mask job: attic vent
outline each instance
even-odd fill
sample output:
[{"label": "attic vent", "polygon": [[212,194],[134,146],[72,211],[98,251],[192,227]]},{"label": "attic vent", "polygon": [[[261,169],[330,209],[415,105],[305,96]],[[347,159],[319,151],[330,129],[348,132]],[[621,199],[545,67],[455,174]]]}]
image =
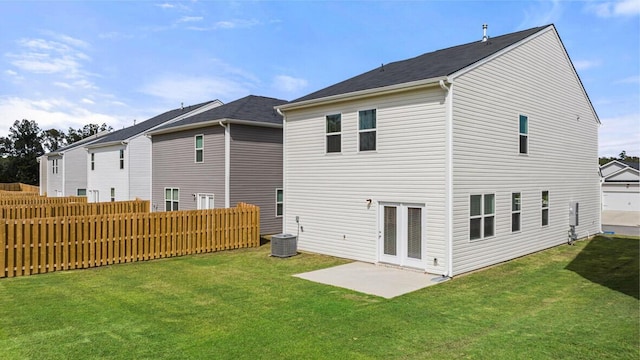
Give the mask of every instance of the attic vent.
[{"label": "attic vent", "polygon": [[482,42],[486,42],[488,40],[487,31],[488,26],[487,24],[483,24],[482,29],[483,27],[483,33]]}]

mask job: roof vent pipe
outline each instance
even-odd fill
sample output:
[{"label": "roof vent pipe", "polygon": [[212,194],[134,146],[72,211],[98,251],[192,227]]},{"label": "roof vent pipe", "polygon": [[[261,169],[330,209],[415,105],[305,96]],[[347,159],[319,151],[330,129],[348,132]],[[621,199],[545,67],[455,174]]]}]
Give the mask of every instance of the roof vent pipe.
[{"label": "roof vent pipe", "polygon": [[483,24],[482,29],[483,27],[483,35],[482,42],[486,42],[488,40],[487,31],[488,26],[487,24]]}]

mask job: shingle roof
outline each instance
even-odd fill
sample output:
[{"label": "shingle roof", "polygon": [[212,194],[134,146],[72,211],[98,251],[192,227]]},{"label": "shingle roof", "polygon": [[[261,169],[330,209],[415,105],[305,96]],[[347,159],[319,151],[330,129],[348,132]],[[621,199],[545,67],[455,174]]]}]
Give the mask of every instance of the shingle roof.
[{"label": "shingle roof", "polygon": [[273,107],[286,103],[287,101],[273,98],[251,95],[245,97],[197,114],[166,125],[158,128],[158,131],[175,127],[181,127],[211,121],[227,119],[231,119],[274,124],[282,124],[282,116],[275,111]]},{"label": "shingle roof", "polygon": [[640,164],[639,162],[621,161],[620,162],[636,170],[640,170]]},{"label": "shingle roof", "polygon": [[477,41],[424,54],[410,59],[389,63],[375,69],[291,101],[293,103],[360,91],[450,75],[475,63],[507,47],[516,43],[551,25],[529,29],[491,38],[485,42]]},{"label": "shingle roof", "polygon": [[208,101],[198,104],[184,107],[171,110],[134,125],[114,132],[91,144],[90,146],[118,141],[123,141],[164,123],[174,118],[195,110],[214,101]]}]

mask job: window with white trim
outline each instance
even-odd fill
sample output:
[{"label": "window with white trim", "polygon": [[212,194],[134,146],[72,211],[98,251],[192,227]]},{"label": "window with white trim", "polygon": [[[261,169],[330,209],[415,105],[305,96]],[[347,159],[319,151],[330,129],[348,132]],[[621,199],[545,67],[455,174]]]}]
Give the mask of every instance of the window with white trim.
[{"label": "window with white trim", "polygon": [[52,159],[52,172],[53,174],[57,174],[58,172],[58,159]]},{"label": "window with white trim", "polygon": [[519,154],[528,154],[528,117],[524,115],[519,115]]},{"label": "window with white trim", "polygon": [[179,210],[179,189],[177,188],[165,188],[165,211],[175,211]]},{"label": "window with white trim", "polygon": [[112,187],[110,190],[110,200],[111,202],[115,202],[115,188]]},{"label": "window with white trim", "polygon": [[541,198],[541,226],[545,226],[549,225],[549,191],[542,191]]},{"label": "window with white trim", "polygon": [[124,169],[124,149],[120,149],[119,152],[120,168],[120,169]]},{"label": "window with white trim", "polygon": [[326,115],[326,153],[341,153],[341,114],[335,114],[331,115]]},{"label": "window with white trim", "polygon": [[482,194],[480,195],[470,195],[470,240],[475,240],[495,236],[495,194]]},{"label": "window with white trim", "polygon": [[521,193],[512,193],[512,203],[511,222],[512,232],[519,232],[521,229]]},{"label": "window with white trim", "polygon": [[196,135],[195,138],[195,162],[198,163],[202,163],[203,161],[204,152],[203,135]]},{"label": "window with white trim", "polygon": [[358,140],[359,144],[359,151],[369,151],[376,150],[376,109],[369,110],[365,110],[359,111],[359,136]]},{"label": "window with white trim", "polygon": [[283,189],[276,189],[276,217],[281,217],[283,214]]},{"label": "window with white trim", "polygon": [[90,160],[91,165],[91,169],[92,171],[95,170],[95,153],[91,153],[90,157],[91,161]]}]

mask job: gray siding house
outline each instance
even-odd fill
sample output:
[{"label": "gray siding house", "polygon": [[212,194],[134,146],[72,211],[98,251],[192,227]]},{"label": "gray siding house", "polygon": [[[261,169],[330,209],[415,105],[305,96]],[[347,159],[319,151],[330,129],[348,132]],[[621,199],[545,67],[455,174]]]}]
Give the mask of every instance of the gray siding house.
[{"label": "gray siding house", "polygon": [[474,270],[567,242],[571,222],[570,209],[579,203],[579,224],[574,228],[580,238],[600,232],[600,197],[598,167],[598,118],[554,25],[549,25],[489,38],[479,36],[477,41],[428,53],[409,59],[390,63],[277,107],[284,116],[284,232],[298,234],[298,247],[303,250],[363,261],[415,268],[431,273],[452,276]]},{"label": "gray siding house", "polygon": [[273,107],[285,104],[285,100],[256,96],[248,96],[147,132],[152,142],[152,206],[154,211],[166,211],[230,207],[242,202],[258,205],[261,210],[261,233],[266,234],[282,232],[282,118]]}]

